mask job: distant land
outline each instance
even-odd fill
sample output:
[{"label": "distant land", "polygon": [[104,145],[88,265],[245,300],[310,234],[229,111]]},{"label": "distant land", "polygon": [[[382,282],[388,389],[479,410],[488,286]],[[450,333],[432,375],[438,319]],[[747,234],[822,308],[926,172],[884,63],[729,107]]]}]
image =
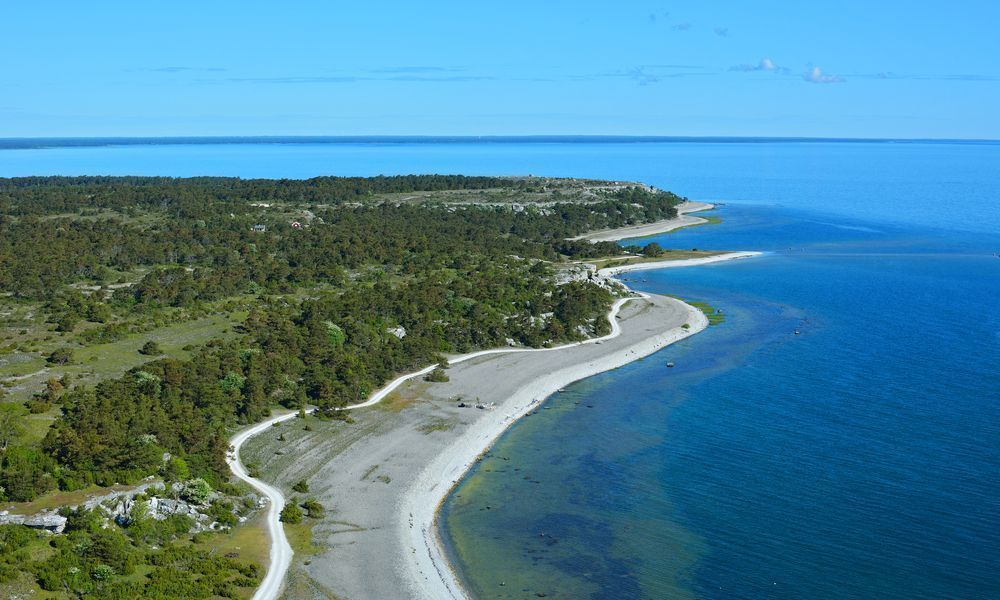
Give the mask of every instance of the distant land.
[{"label": "distant land", "polygon": [[525,143],[605,143],[612,144],[635,143],[727,143],[742,144],[765,143],[883,143],[958,144],[999,144],[1000,140],[954,139],[850,138],[795,137],[631,136],[548,135],[528,136],[203,136],[181,137],[70,137],[0,138],[0,150],[141,145],[211,145],[234,144],[457,144],[480,143],[484,144]]}]

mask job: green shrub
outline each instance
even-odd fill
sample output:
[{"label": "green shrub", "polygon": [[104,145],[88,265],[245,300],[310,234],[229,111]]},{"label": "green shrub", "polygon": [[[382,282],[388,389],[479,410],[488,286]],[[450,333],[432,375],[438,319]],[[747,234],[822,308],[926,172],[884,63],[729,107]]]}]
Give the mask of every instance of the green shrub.
[{"label": "green shrub", "polygon": [[441,367],[437,367],[429,373],[425,375],[424,380],[430,382],[446,382],[450,381],[450,379],[446,372]]},{"label": "green shrub", "polygon": [[303,517],[303,512],[299,505],[293,500],[285,504],[280,514],[280,521],[290,524],[297,524],[301,522]]},{"label": "green shrub", "polygon": [[64,365],[71,364],[73,361],[74,353],[72,349],[73,348],[63,347],[52,351],[47,358],[47,363],[54,365]]},{"label": "green shrub", "polygon": [[302,503],[301,507],[307,511],[309,518],[318,519],[325,517],[325,508],[316,499],[311,498]]},{"label": "green shrub", "polygon": [[181,492],[181,498],[189,502],[197,504],[204,504],[212,492],[212,488],[204,479],[196,478],[186,482]]}]

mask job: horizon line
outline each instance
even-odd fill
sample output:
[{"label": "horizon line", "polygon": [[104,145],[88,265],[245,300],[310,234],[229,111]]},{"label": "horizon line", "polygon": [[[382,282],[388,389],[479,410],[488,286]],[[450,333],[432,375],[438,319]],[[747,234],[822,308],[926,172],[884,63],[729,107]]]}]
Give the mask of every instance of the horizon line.
[{"label": "horizon line", "polygon": [[95,147],[117,145],[249,144],[260,143],[280,144],[311,143],[512,143],[555,143],[578,142],[603,143],[847,143],[925,143],[992,144],[1000,143],[1000,139],[980,138],[832,137],[818,136],[698,136],[559,134],[532,134],[528,135],[200,135],[178,136],[60,136],[0,137],[0,150],[70,147]]}]

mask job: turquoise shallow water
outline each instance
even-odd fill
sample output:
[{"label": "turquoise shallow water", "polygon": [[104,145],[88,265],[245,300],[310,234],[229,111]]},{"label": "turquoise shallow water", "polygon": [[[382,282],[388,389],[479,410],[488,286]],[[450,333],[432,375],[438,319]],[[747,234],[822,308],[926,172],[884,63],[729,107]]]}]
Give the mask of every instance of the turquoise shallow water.
[{"label": "turquoise shallow water", "polygon": [[768,250],[766,257],[710,267],[638,272],[629,276],[634,287],[708,302],[724,311],[726,322],[640,362],[575,384],[513,427],[445,505],[445,532],[468,583],[483,597],[655,598],[997,598],[1000,590],[1000,257],[1000,145],[789,143],[559,144],[345,144],[161,146],[0,150],[0,176],[39,174],[216,174],[267,177],[423,172],[534,174],[642,180],[696,199],[726,200],[719,225],[697,227],[657,238],[665,247]]}]

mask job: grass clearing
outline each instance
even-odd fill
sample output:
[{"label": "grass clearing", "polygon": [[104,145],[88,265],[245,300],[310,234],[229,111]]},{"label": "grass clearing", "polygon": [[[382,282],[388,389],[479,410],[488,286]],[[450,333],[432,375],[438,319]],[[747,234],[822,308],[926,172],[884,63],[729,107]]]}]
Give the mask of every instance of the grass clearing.
[{"label": "grass clearing", "polygon": [[0,379],[5,378],[10,378],[21,377],[37,372],[45,367],[45,361],[42,357],[31,354],[20,352],[12,352],[12,353],[0,355]]},{"label": "grass clearing", "polygon": [[232,326],[240,322],[228,315],[214,315],[208,317],[171,325],[143,333],[132,334],[118,341],[85,347],[75,351],[76,362],[87,367],[100,377],[115,376],[133,367],[156,358],[139,354],[139,349],[148,341],[154,341],[159,345],[165,356],[177,359],[185,359],[190,357],[190,353],[183,350],[184,346],[202,344],[214,338],[228,338],[233,336]]},{"label": "grass clearing", "polygon": [[[32,394],[40,392],[49,378],[60,378],[66,374],[71,375],[74,384],[94,384],[102,380],[120,376],[130,369],[164,356],[181,360],[189,358],[190,352],[183,350],[185,346],[198,346],[216,338],[229,339],[237,335],[232,329],[246,318],[245,311],[214,315],[165,326],[148,332],[132,334],[113,342],[82,347],[68,341],[64,334],[52,334],[50,340],[35,337],[31,353],[17,352],[0,355],[0,379],[10,388],[7,400],[20,401],[28,400]],[[48,366],[43,356],[60,347],[72,347],[74,352],[73,363],[63,366]],[[155,341],[163,351],[161,356],[144,356],[138,351],[147,341]]]},{"label": "grass clearing", "polygon": [[394,391],[385,398],[379,403],[374,406],[377,409],[389,412],[397,413],[413,405],[417,400],[416,396],[403,396],[398,391]]},{"label": "grass clearing", "polygon": [[8,511],[12,514],[19,514],[30,515],[46,510],[51,510],[66,506],[77,506],[89,499],[106,495],[113,492],[120,492],[134,489],[136,485],[119,485],[108,487],[101,487],[94,485],[79,490],[71,491],[54,491],[43,495],[30,502],[8,502],[0,504],[3,510]]},{"label": "grass clearing", "polygon": [[314,544],[312,527],[318,520],[304,517],[301,523],[294,524],[282,523],[290,544],[297,558],[313,555],[318,553],[322,550],[321,546]]},{"label": "grass clearing", "polygon": [[707,318],[710,326],[720,324],[725,321],[725,314],[720,311],[709,304],[701,301],[687,300],[681,299],[686,303],[702,311]]},{"label": "grass clearing", "polygon": [[59,416],[60,409],[56,408],[46,413],[36,414],[27,414],[20,418],[20,422],[24,429],[19,439],[19,442],[27,445],[32,445],[40,443],[47,433],[51,425]]},{"label": "grass clearing", "polygon": [[251,519],[233,528],[228,532],[215,535],[204,542],[205,546],[223,555],[232,556],[257,564],[265,571],[268,563],[270,543],[266,529],[266,510],[259,510]]}]

